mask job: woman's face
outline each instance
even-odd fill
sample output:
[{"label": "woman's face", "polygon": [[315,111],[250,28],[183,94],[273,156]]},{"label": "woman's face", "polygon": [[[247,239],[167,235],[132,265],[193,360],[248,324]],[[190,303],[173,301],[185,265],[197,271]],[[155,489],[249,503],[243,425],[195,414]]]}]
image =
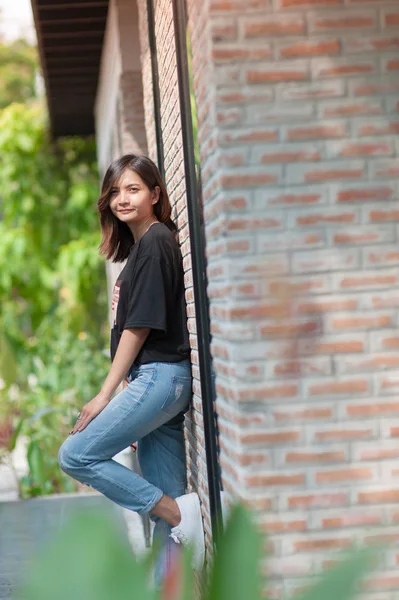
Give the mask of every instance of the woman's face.
[{"label": "woman's face", "polygon": [[137,224],[145,222],[154,217],[153,207],[158,202],[159,196],[159,186],[154,190],[150,190],[138,174],[133,171],[126,169],[119,180],[110,191],[110,208],[115,217],[127,224]]}]

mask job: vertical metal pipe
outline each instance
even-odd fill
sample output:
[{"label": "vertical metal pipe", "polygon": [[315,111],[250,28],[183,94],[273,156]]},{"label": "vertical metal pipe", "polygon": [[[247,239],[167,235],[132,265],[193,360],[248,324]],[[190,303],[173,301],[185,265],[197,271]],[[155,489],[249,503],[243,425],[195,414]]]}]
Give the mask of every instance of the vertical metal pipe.
[{"label": "vertical metal pipe", "polygon": [[213,542],[216,546],[222,530],[220,486],[220,477],[218,461],[214,402],[215,398],[212,371],[212,364],[210,352],[210,325],[206,282],[207,282],[204,238],[201,232],[201,216],[197,185],[191,105],[186,33],[187,25],[187,18],[185,0],[172,0],[179,92],[185,175],[189,229],[190,235],[195,306],[198,344],[199,364],[204,424],[205,443]]},{"label": "vertical metal pipe", "polygon": [[149,43],[151,60],[152,80],[154,111],[154,116],[156,133],[157,157],[158,167],[164,180],[165,176],[164,151],[162,130],[161,117],[161,102],[160,97],[159,74],[157,55],[157,50],[155,30],[155,17],[153,0],[147,0],[148,33],[149,37]]}]

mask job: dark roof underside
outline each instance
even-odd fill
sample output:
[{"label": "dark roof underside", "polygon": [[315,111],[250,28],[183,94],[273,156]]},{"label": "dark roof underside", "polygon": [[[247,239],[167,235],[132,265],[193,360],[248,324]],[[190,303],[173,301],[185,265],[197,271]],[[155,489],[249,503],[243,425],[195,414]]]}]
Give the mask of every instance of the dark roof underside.
[{"label": "dark roof underside", "polygon": [[108,7],[108,0],[83,0],[79,1],[53,0],[31,0],[34,16],[41,61],[46,88],[53,137],[68,135],[89,135],[94,133],[94,119],[93,114]]}]

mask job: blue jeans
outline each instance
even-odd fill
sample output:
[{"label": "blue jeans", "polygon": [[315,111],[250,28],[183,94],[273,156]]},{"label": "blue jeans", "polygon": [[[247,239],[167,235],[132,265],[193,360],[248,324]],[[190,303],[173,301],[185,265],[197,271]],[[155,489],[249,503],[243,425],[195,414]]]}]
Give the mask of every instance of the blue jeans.
[{"label": "blue jeans", "polygon": [[[192,392],[192,381],[190,361],[175,363],[152,363],[132,368],[127,377],[128,385],[119,393],[113,397],[109,403],[88,425],[84,430],[68,437],[61,446],[58,456],[60,467],[73,478],[94,488],[119,505],[141,514],[150,512],[164,494],[175,498],[185,493],[186,483],[186,463],[184,437],[184,414],[188,409]],[[162,579],[164,570],[170,559],[174,544],[169,535],[171,527],[159,518],[151,515],[155,522],[154,537],[161,542],[163,556],[157,567],[156,578],[158,582]],[[114,456],[135,441],[138,441],[138,456],[142,477],[114,460]]]}]

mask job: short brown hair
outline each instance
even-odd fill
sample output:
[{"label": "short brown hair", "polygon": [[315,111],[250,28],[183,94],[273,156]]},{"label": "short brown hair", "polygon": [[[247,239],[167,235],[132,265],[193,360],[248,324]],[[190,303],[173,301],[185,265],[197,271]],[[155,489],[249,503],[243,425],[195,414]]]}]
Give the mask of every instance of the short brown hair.
[{"label": "short brown hair", "polygon": [[151,191],[158,186],[160,189],[159,200],[154,206],[154,214],[159,221],[166,224],[176,234],[177,228],[171,218],[171,206],[166,187],[158,168],[152,160],[146,156],[142,155],[127,154],[113,161],[106,171],[102,184],[100,197],[97,202],[102,233],[102,239],[99,247],[100,253],[113,262],[121,262],[126,259],[134,242],[132,234],[127,224],[117,219],[110,209],[110,193],[120,179],[127,168],[138,174]]}]

